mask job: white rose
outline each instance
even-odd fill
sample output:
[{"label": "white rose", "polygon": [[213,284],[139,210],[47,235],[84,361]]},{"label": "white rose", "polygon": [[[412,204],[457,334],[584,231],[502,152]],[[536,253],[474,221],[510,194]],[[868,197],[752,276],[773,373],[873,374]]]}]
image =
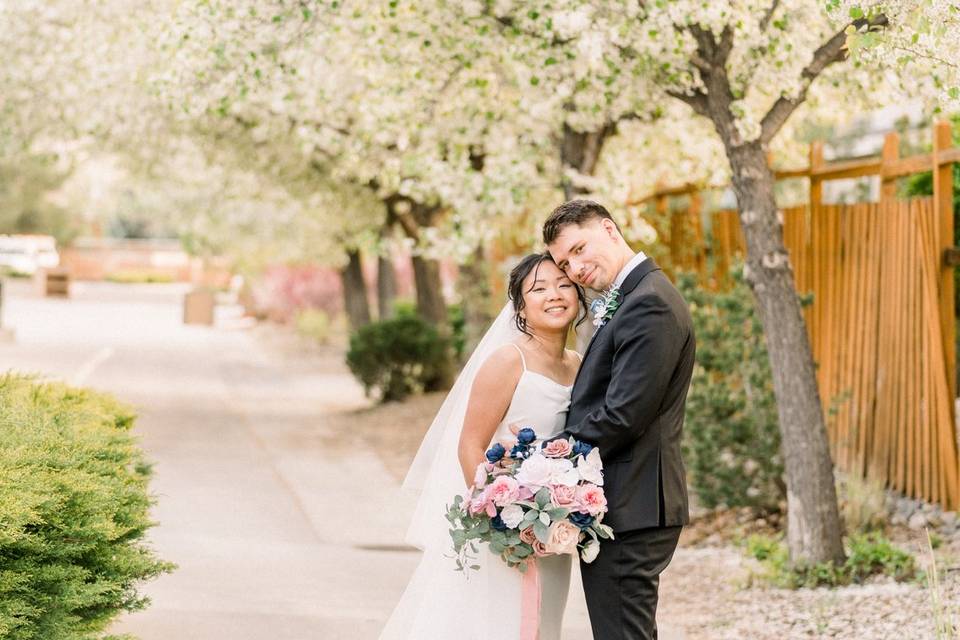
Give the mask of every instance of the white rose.
[{"label": "white rose", "polygon": [[503,508],[500,514],[502,521],[511,529],[516,528],[524,520],[524,512],[521,506],[516,504],[512,504]]},{"label": "white rose", "polygon": [[550,460],[539,453],[535,453],[523,461],[521,466],[516,475],[516,480],[521,484],[530,487],[541,487],[549,485],[553,471],[553,467]]},{"label": "white rose", "polygon": [[568,459],[550,459],[549,461],[552,468],[549,480],[549,484],[561,484],[569,486],[573,486],[578,483],[574,476],[569,472],[573,471],[575,473],[573,462]]},{"label": "white rose", "polygon": [[587,482],[590,482],[599,486],[603,486],[602,463],[598,450],[595,448],[585,457],[581,455],[578,459],[577,469],[581,478]]}]

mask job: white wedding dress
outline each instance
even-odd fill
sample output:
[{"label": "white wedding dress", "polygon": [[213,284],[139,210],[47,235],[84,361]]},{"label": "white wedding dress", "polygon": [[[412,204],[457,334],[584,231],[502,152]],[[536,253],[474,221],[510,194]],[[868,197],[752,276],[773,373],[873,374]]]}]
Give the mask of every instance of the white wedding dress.
[{"label": "white wedding dress", "polygon": [[[480,546],[476,563],[481,567],[464,574],[456,570],[446,519],[439,512],[434,539],[425,545],[423,557],[381,635],[379,640],[516,640],[520,638],[522,574],[491,553],[484,544]],[[571,386],[565,386],[544,375],[528,370],[525,363],[505,417],[498,426],[491,443],[513,437],[509,425],[533,428],[539,438],[548,438],[562,431],[570,402]],[[570,579],[572,556],[546,556],[537,560],[541,589],[539,640],[559,640]]]}]

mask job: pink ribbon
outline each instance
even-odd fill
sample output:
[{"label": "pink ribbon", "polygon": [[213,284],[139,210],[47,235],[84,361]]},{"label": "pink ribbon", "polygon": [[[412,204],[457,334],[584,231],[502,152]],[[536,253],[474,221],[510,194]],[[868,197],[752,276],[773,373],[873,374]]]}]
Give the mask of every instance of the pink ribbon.
[{"label": "pink ribbon", "polygon": [[539,624],[541,601],[541,589],[540,578],[537,568],[536,559],[530,558],[527,563],[527,570],[522,574],[521,615],[520,640],[538,640],[539,634]]}]

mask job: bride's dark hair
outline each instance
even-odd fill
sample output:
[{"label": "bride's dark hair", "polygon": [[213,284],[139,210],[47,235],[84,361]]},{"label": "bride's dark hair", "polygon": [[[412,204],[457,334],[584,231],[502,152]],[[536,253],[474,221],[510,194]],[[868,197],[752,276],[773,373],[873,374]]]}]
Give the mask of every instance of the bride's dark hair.
[{"label": "bride's dark hair", "polygon": [[[527,330],[525,319],[520,314],[525,306],[523,286],[523,282],[530,273],[534,273],[534,282],[540,266],[543,262],[548,261],[555,264],[551,256],[548,252],[530,254],[524,257],[510,272],[507,291],[514,308],[514,320],[518,329],[526,335],[531,335]],[[575,283],[571,282],[576,289],[581,314],[577,320],[575,326],[579,326],[587,317],[587,303],[582,288]]]}]

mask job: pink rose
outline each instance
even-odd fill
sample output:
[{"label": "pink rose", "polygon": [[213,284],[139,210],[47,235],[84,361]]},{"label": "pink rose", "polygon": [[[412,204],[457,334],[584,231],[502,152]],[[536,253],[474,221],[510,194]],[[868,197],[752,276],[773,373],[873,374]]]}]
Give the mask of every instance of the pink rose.
[{"label": "pink rose", "polygon": [[564,554],[572,554],[576,553],[581,531],[579,527],[565,519],[556,522],[551,525],[549,531],[549,539],[545,546],[545,550],[550,553],[559,555]]},{"label": "pink rose", "polygon": [[496,509],[490,498],[489,485],[487,488],[475,494],[470,503],[468,511],[472,516],[484,512],[491,518],[497,516]]},{"label": "pink rose", "polygon": [[507,476],[497,476],[487,488],[492,503],[497,506],[503,507],[513,503],[518,499],[519,491],[519,484],[513,477]]},{"label": "pink rose", "polygon": [[573,510],[580,507],[577,487],[562,485],[550,485],[551,501],[553,505],[559,508],[565,508]]},{"label": "pink rose", "polygon": [[607,511],[607,501],[603,491],[600,487],[589,484],[585,484],[577,487],[577,499],[581,506],[591,515],[596,516]]},{"label": "pink rose", "polygon": [[551,555],[546,549],[544,544],[539,541],[536,537],[533,526],[530,526],[520,532],[520,537],[521,541],[531,546],[535,557],[542,557],[547,555]]},{"label": "pink rose", "polygon": [[542,449],[543,455],[549,458],[565,458],[569,456],[572,450],[572,448],[568,440],[564,439],[558,439],[548,442]]},{"label": "pink rose", "polygon": [[520,531],[519,538],[520,536],[521,541],[532,546],[537,540],[535,535],[533,526],[530,526]]}]

